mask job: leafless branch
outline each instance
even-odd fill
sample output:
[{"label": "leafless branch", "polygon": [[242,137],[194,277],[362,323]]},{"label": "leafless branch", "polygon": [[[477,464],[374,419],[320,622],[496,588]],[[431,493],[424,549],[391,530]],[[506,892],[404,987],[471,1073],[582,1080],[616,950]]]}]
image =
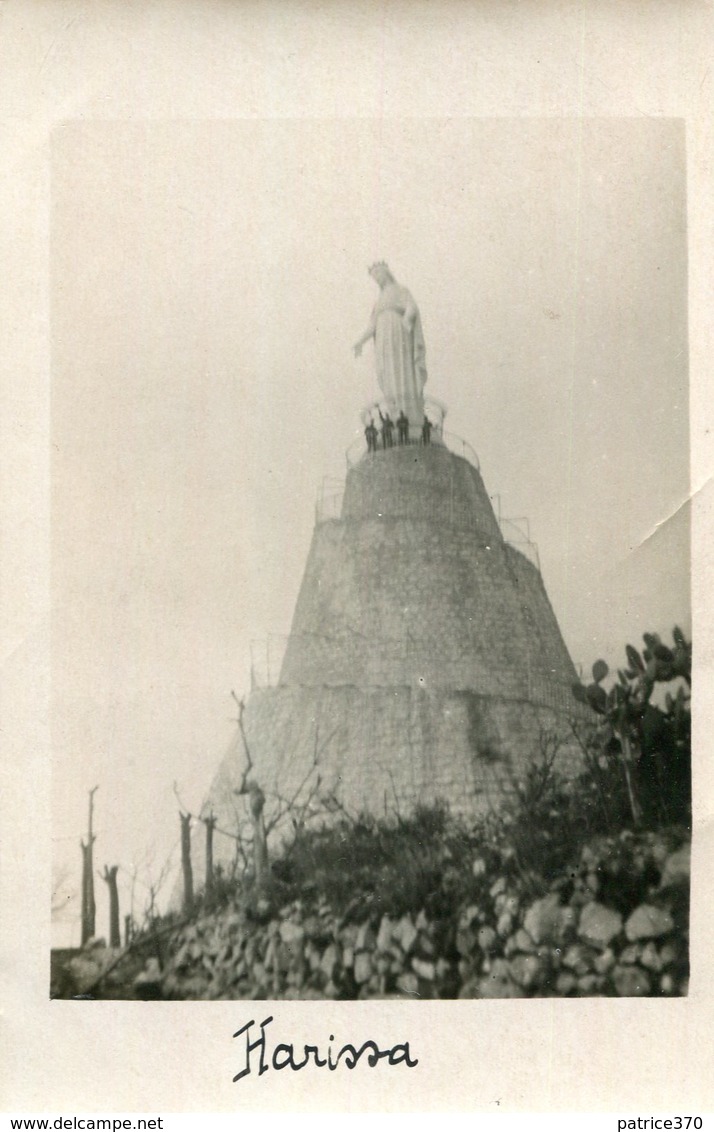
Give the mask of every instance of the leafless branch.
[{"label": "leafless branch", "polygon": [[313,765],[318,766],[321,754],[332,740],[339,730],[339,725],[334,728],[323,742],[318,746],[319,727],[316,727],[314,750]]},{"label": "leafless branch", "polygon": [[[402,826],[402,818],[399,801],[394,779],[390,769],[387,767],[387,775],[390,781],[394,798],[396,816],[398,825]],[[385,812],[386,810],[386,791],[385,793]]]},{"label": "leafless branch", "polygon": [[214,831],[219,834],[227,837],[235,841],[240,841],[243,840],[241,832],[235,833],[231,832],[220,827],[216,825],[214,827]]},{"label": "leafless branch", "polygon": [[141,882],[148,891],[149,897],[147,904],[144,910],[144,922],[152,920],[155,915],[155,911],[156,901],[167,880],[170,873],[171,865],[171,859],[178,843],[175,843],[171,853],[164,863],[155,882],[153,881],[149,865],[147,867],[148,885]]},{"label": "leafless branch", "polygon": [[[290,799],[274,792],[270,795],[278,801],[278,809],[266,825],[266,835],[270,833],[279,823],[285,815],[293,810],[302,791],[314,772],[314,765],[312,765]],[[321,783],[321,776],[318,774],[312,789],[302,807],[303,816],[305,810],[319,790]]]},{"label": "leafless branch", "polygon": [[337,796],[335,792],[333,791],[328,794],[322,796],[321,800],[328,813],[332,814],[337,813],[341,813],[348,823],[354,827],[356,820],[354,815],[349,812]]},{"label": "leafless branch", "polygon": [[252,760],[243,722],[243,718],[245,706],[243,698],[239,700],[235,692],[232,689],[231,694],[238,707],[238,714],[237,721],[240,732],[247,761],[247,765],[243,772],[240,786],[236,792],[239,794],[246,794],[250,792],[249,777],[250,773],[253,768]]},{"label": "leafless branch", "polygon": [[190,811],[184,806],[179,794],[177,782],[174,780],[173,787],[173,791],[179,806],[179,809],[182,816],[190,818],[191,816]]},{"label": "leafless branch", "polygon": [[[286,814],[291,813],[295,810],[299,798],[314,772],[319,766],[320,757],[322,753],[338,732],[339,727],[335,727],[325,739],[320,743],[319,738],[319,725],[316,725],[312,764],[290,799],[275,791],[270,792],[270,797],[276,800],[278,804],[278,808],[266,825],[266,835],[273,831]],[[322,782],[321,775],[318,773],[308,795],[300,805],[298,812],[293,818],[293,823],[296,828],[303,823],[307,812],[318,795]],[[331,812],[326,808],[318,812]]]},{"label": "leafless branch", "polygon": [[149,933],[139,935],[126,946],[112,963],[103,970],[96,980],[85,989],[84,994],[91,995],[112,972],[127,958],[137,951],[144,949],[164,937],[178,931],[191,922],[191,917],[186,917],[159,929],[155,929]]}]

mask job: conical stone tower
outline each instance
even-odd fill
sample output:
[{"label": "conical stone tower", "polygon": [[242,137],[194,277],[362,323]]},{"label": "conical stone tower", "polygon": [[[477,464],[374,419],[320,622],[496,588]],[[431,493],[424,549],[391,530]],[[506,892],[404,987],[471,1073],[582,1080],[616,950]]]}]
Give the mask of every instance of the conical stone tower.
[{"label": "conical stone tower", "polygon": [[[273,686],[254,688],[245,706],[244,725],[253,765],[252,778],[284,798],[334,795],[349,813],[407,811],[415,804],[445,800],[456,813],[473,814],[498,801],[511,776],[540,753],[545,736],[561,736],[561,766],[574,754],[569,721],[577,712],[570,688],[577,677],[535,563],[503,537],[475,460],[452,452],[436,435],[436,443],[399,445],[363,455],[349,468],[339,518],[319,514],[278,682]],[[239,743],[226,757],[209,795],[213,808],[235,810],[235,791],[245,759]]]}]

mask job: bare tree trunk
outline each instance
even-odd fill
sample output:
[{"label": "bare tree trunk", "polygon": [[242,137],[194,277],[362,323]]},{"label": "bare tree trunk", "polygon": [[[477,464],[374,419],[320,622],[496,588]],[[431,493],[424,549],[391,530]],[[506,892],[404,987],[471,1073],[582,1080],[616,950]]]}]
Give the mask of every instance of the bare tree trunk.
[{"label": "bare tree trunk", "polygon": [[117,948],[121,947],[121,942],[119,908],[119,902],[117,880],[118,866],[114,866],[110,869],[105,865],[103,877],[108,886],[110,903],[110,917],[109,946],[113,948]]},{"label": "bare tree trunk", "polygon": [[267,837],[264,820],[262,815],[266,797],[256,782],[251,782],[249,776],[253,764],[243,722],[244,708],[244,701],[238,699],[233,691],[232,695],[239,707],[238,724],[242,738],[246,756],[247,764],[243,771],[240,788],[235,793],[248,796],[253,830],[253,848],[255,879],[256,886],[260,888],[267,884],[269,867],[267,847]]},{"label": "bare tree trunk", "polygon": [[217,820],[212,812],[208,818],[203,819],[206,826],[205,869],[205,895],[208,901],[213,896],[214,888],[213,847],[213,835]]},{"label": "bare tree trunk", "polygon": [[631,768],[634,764],[631,744],[626,731],[626,722],[621,726],[620,733],[622,749],[621,763],[623,767],[633,821],[635,828],[639,828],[642,823],[642,811],[634,787],[632,779]]},{"label": "bare tree trunk", "polygon": [[98,786],[89,791],[89,807],[87,843],[80,842],[83,862],[82,879],[81,938],[82,947],[95,935],[96,925],[96,908],[94,890],[93,849],[95,838],[93,834],[93,798]]},{"label": "bare tree trunk", "polygon": [[193,908],[194,897],[193,892],[193,878],[191,858],[191,814],[180,813],[181,833],[182,866],[184,886],[184,894],[183,909],[185,914],[190,914]]},{"label": "bare tree trunk", "polygon": [[263,888],[267,882],[269,867],[266,832],[262,814],[265,801],[264,793],[255,783],[250,790],[249,800],[253,831],[255,881],[257,888]]},{"label": "bare tree trunk", "polygon": [[92,843],[86,844],[82,841],[80,845],[82,854],[82,889],[81,912],[81,945],[84,946],[90,938],[94,937],[95,931],[96,907],[94,897],[92,853]]},{"label": "bare tree trunk", "polygon": [[133,933],[132,930],[132,918],[131,914],[126,914],[124,917],[124,937],[125,947],[129,946],[131,942]]}]

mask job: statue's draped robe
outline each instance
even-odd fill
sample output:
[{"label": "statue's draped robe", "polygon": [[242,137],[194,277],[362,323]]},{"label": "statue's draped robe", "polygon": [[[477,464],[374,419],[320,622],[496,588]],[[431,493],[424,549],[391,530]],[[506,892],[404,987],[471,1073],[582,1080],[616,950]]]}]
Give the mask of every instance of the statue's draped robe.
[{"label": "statue's draped robe", "polygon": [[[403,411],[409,419],[410,437],[415,439],[420,436],[424,415],[423,389],[427,378],[424,339],[418,309],[409,291],[396,283],[389,283],[381,291],[373,312],[376,366],[378,381],[393,417]],[[411,321],[410,331],[404,324],[404,313],[409,314]]]}]

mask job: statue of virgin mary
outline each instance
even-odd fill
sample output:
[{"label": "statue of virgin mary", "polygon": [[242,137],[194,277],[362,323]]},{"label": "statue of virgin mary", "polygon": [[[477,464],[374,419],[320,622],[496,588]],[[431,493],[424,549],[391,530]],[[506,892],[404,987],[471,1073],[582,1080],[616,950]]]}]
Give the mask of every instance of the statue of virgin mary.
[{"label": "statue of virgin mary", "polygon": [[365,342],[374,337],[377,378],[390,412],[394,417],[403,410],[409,421],[411,436],[420,436],[424,417],[424,385],[427,379],[424,338],[418,308],[410,292],[396,282],[386,263],[381,261],[369,267],[369,272],[378,284],[380,292],[372,313],[369,325],[354,347],[355,356],[359,357]]}]

